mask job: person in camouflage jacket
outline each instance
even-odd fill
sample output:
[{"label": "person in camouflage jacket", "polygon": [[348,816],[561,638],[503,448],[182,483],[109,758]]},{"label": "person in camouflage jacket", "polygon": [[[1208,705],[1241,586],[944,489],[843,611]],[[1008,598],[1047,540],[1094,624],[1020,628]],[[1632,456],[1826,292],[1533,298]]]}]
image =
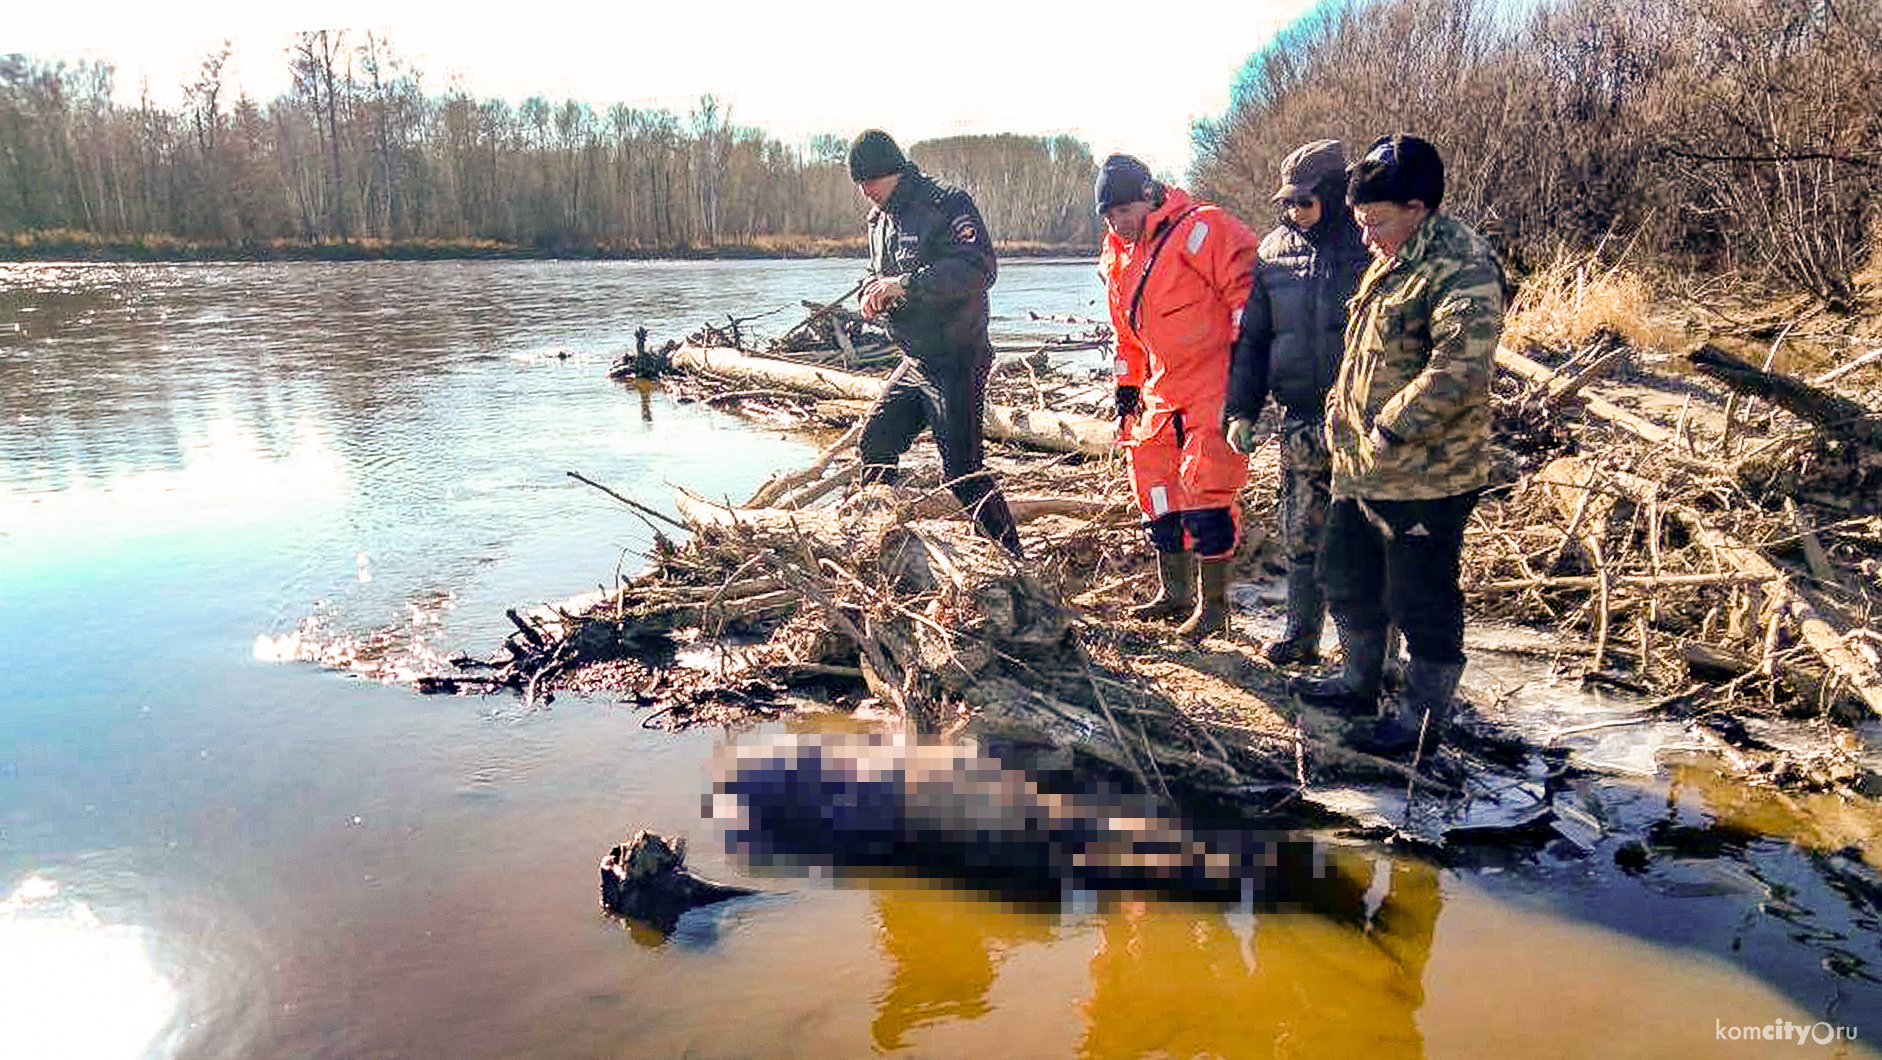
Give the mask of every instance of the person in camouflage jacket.
[{"label": "person in camouflage jacket", "polygon": [[1434,148],[1417,137],[1400,134],[1378,139],[1349,176],[1348,198],[1374,257],[1349,308],[1342,369],[1326,401],[1326,436],[1334,480],[1321,569],[1347,661],[1340,675],[1299,684],[1302,698],[1351,709],[1366,710],[1377,704],[1387,625],[1402,629],[1410,655],[1401,702],[1360,745],[1373,753],[1396,754],[1432,744],[1447,719],[1463,665],[1463,595],[1458,584],[1464,526],[1489,473],[1490,385],[1504,306],[1503,270],[1486,240],[1464,223],[1438,212],[1443,195],[1443,165]]}]

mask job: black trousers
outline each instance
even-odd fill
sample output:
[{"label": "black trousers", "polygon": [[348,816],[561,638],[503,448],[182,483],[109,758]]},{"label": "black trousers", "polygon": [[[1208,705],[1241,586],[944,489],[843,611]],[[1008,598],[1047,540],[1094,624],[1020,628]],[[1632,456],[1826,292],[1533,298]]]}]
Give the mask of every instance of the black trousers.
[{"label": "black trousers", "polygon": [[1331,612],[1340,626],[1361,632],[1383,632],[1388,625],[1397,625],[1405,638],[1410,656],[1434,663],[1463,663],[1464,598],[1459,585],[1460,561],[1465,525],[1479,497],[1476,491],[1449,497],[1424,500],[1334,499],[1328,514],[1320,570]]},{"label": "black trousers", "polygon": [[868,413],[857,445],[863,461],[861,480],[864,485],[894,481],[899,460],[924,428],[931,429],[942,460],[943,475],[957,499],[972,513],[981,532],[1017,555],[1019,550],[1017,530],[1005,498],[984,466],[982,427],[985,404],[985,383],[994,358],[990,346],[978,356],[957,364],[924,362],[905,356],[901,377],[889,385]]}]

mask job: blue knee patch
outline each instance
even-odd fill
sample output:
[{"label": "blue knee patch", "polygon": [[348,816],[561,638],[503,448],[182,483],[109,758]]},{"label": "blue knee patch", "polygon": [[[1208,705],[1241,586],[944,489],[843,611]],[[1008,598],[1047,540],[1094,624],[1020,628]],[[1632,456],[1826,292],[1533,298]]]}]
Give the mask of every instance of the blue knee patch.
[{"label": "blue knee patch", "polygon": [[1235,526],[1228,507],[1187,511],[1181,513],[1184,528],[1188,532],[1192,550],[1200,556],[1210,557],[1223,555],[1232,551],[1235,546]]},{"label": "blue knee patch", "polygon": [[1153,547],[1156,551],[1167,553],[1183,551],[1183,527],[1182,513],[1171,512],[1156,518],[1147,518],[1143,525]]}]

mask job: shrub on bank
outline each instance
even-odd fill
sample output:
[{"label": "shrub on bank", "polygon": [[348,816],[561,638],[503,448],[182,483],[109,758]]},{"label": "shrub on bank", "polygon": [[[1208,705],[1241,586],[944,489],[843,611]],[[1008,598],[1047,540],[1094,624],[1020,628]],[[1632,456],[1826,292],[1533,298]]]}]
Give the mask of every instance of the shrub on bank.
[{"label": "shrub on bank", "polygon": [[1265,216],[1280,158],[1301,142],[1331,135],[1360,150],[1379,134],[1413,131],[1440,145],[1448,165],[1447,209],[1498,232],[1504,248],[1521,267],[1549,257],[1558,245],[1585,253],[1620,235],[1638,260],[1656,265],[1733,271],[1815,296],[1837,309],[1854,309],[1882,176],[1882,48],[1882,3],[1802,4],[1789,0],[1553,0],[1517,16],[1492,0],[1350,0],[1319,7],[1248,61],[1224,118],[1196,128],[1198,184],[1210,195],[1252,217]]}]

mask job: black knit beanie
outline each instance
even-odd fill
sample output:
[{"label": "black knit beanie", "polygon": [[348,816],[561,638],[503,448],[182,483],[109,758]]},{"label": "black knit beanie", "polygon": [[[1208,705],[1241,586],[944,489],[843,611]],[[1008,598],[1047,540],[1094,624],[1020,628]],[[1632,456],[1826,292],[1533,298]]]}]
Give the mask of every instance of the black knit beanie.
[{"label": "black knit beanie", "polygon": [[859,183],[899,172],[907,166],[907,159],[891,136],[882,130],[870,129],[858,135],[850,147],[848,157],[849,170],[853,181]]},{"label": "black knit beanie", "polygon": [[1346,200],[1355,205],[1377,202],[1407,203],[1417,199],[1433,212],[1439,208],[1444,194],[1444,166],[1436,150],[1426,140],[1407,134],[1393,134],[1375,140],[1364,156],[1350,168]]},{"label": "black knit beanie", "polygon": [[1094,196],[1097,212],[1101,214],[1112,207],[1127,203],[1151,199],[1155,182],[1146,165],[1135,157],[1123,154],[1112,154],[1104,160],[1094,183]]}]

